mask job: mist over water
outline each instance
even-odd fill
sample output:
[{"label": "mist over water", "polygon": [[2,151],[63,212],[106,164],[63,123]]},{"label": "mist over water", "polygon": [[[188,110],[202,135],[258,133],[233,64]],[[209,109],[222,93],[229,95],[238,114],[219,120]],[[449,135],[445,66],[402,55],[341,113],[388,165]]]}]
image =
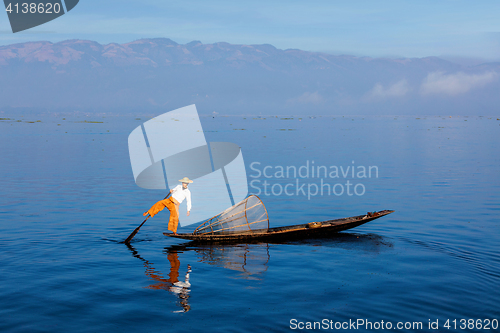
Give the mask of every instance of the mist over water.
[{"label": "mist over water", "polygon": [[[0,204],[0,249],[3,269],[0,278],[0,330],[12,332],[33,331],[47,332],[148,331],[199,332],[216,329],[241,332],[289,330],[292,318],[304,323],[328,319],[337,322],[361,319],[373,322],[422,322],[425,331],[429,321],[439,320],[440,330],[447,319],[500,319],[498,303],[500,278],[500,202],[500,157],[497,146],[500,135],[500,121],[494,117],[349,117],[201,116],[202,125],[208,142],[233,142],[242,147],[249,183],[256,180],[249,193],[258,194],[268,209],[271,226],[289,225],[364,214],[368,211],[392,209],[394,213],[333,237],[292,242],[194,246],[188,242],[165,237],[169,213],[163,212],[146,222],[129,247],[121,243],[143,220],[142,213],[165,195],[164,191],[144,190],[135,185],[128,156],[127,137],[132,130],[149,118],[141,116],[3,115],[0,121],[0,170],[2,177]],[[312,165],[329,167],[376,166],[379,175],[365,178],[340,173],[339,178],[279,176],[279,167]],[[364,194],[303,194],[289,187],[289,194],[273,194],[298,180],[307,192],[308,184],[363,184]],[[196,210],[196,180],[190,187]],[[181,220],[186,211],[185,202],[180,208]],[[184,233],[193,229],[195,225],[178,230]],[[263,182],[268,181],[268,195],[264,192]]]}]

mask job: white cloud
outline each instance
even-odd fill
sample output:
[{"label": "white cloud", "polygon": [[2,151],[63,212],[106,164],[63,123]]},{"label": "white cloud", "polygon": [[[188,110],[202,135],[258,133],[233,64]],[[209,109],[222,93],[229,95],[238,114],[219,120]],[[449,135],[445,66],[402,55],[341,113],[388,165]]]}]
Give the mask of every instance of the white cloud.
[{"label": "white cloud", "polygon": [[405,78],[392,85],[386,88],[382,84],[378,83],[368,92],[367,97],[371,99],[380,99],[397,97],[401,97],[406,95],[410,90],[410,88]]},{"label": "white cloud", "polygon": [[431,72],[424,80],[421,86],[420,91],[422,95],[440,94],[451,95],[456,95],[465,93],[474,88],[480,87],[490,83],[497,79],[498,75],[496,72],[486,72],[482,74],[468,74],[461,72],[453,74],[445,74],[442,72]]}]

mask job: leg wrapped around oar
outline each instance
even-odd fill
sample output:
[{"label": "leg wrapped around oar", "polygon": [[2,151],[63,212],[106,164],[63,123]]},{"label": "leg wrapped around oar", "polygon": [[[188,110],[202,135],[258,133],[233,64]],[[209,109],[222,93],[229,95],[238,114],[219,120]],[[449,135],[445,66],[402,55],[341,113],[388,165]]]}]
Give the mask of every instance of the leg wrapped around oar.
[{"label": "leg wrapped around oar", "polygon": [[170,216],[168,226],[168,230],[172,231],[175,235],[177,230],[179,219],[179,214],[178,210],[179,202],[171,196],[170,198],[159,201],[153,205],[150,209],[143,214],[145,216],[149,214],[152,217],[161,211],[166,207],[170,212]]},{"label": "leg wrapped around oar", "polygon": [[149,218],[156,214],[160,211],[164,209],[166,207],[166,203],[163,203],[167,198],[170,194],[170,192],[164,199],[158,202],[149,210],[142,215],[146,216],[147,214],[147,218],[141,223],[141,225],[134,230],[125,241],[126,244],[129,244],[133,237],[137,234],[139,230]]},{"label": "leg wrapped around oar", "polygon": [[143,216],[147,216],[148,214],[152,217],[161,211],[166,207],[167,207],[167,202],[171,201],[169,200],[171,199],[166,199],[159,201],[152,206],[149,210],[143,213]]}]

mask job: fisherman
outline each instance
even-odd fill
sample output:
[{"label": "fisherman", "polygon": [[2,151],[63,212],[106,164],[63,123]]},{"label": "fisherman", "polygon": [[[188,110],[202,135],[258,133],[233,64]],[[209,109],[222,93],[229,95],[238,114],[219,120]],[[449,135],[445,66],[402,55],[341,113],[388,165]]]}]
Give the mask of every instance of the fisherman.
[{"label": "fisherman", "polygon": [[176,231],[178,226],[179,218],[178,220],[179,215],[178,208],[185,198],[187,201],[187,216],[191,215],[190,214],[191,206],[191,193],[189,189],[188,190],[188,185],[194,182],[186,177],[179,180],[183,185],[177,185],[174,189],[170,190],[171,195],[168,199],[162,200],[153,205],[150,209],[143,214],[145,216],[149,215],[152,217],[162,210],[167,207],[170,212],[170,216],[168,226],[168,230],[172,231],[174,235],[177,235]]}]

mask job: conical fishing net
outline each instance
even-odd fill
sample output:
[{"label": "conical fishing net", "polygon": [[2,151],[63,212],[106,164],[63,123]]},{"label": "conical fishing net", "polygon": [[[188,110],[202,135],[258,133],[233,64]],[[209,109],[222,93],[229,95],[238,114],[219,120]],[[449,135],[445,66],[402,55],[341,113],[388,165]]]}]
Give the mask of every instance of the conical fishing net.
[{"label": "conical fishing net", "polygon": [[269,221],[267,211],[263,203],[260,198],[254,195],[250,195],[250,196],[219,214],[210,219],[198,227],[194,232],[196,234],[219,234],[242,233],[252,233],[267,232],[269,225]]}]

